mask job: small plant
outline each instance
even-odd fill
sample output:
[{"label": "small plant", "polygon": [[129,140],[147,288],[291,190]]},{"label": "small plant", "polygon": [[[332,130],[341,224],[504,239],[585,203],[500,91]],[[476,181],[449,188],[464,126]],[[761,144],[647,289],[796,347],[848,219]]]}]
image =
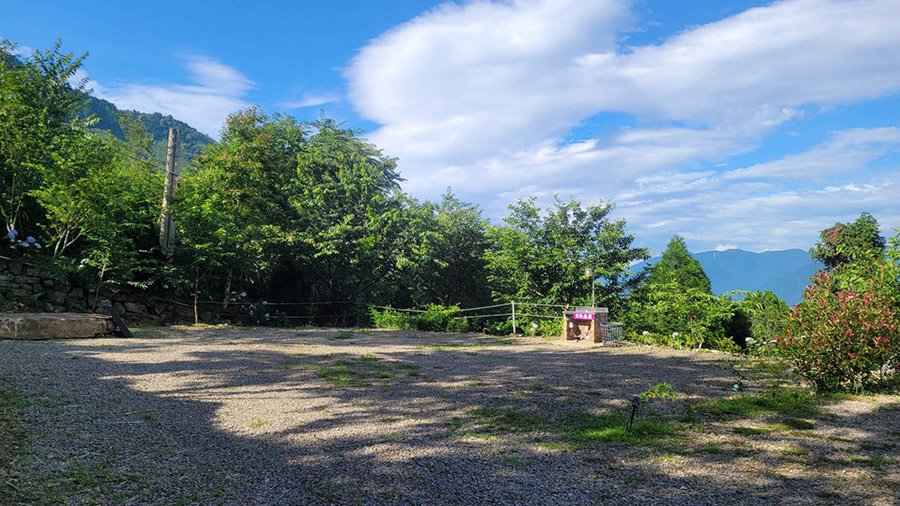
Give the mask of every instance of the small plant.
[{"label": "small plant", "polygon": [[642,402],[646,403],[650,401],[658,399],[663,400],[676,400],[678,396],[669,383],[659,383],[638,395]]}]

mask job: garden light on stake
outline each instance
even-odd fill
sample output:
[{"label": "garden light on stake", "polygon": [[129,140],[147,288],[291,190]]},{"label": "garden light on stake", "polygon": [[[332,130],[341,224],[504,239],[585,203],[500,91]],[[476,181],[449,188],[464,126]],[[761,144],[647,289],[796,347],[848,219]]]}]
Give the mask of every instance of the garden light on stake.
[{"label": "garden light on stake", "polygon": [[641,403],[641,398],[637,394],[631,398],[632,410],[630,418],[626,426],[626,431],[631,431],[633,421],[637,410]]}]

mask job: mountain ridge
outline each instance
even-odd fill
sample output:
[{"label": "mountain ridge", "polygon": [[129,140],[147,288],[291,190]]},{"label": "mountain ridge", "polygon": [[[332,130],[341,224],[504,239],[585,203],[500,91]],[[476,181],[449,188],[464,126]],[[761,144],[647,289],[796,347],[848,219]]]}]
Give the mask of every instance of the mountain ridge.
[{"label": "mountain ridge", "polygon": [[[822,266],[811,259],[806,251],[799,249],[791,249],[756,253],[738,249],[731,249],[722,251],[710,251],[688,254],[699,261],[710,281],[712,291],[718,295],[735,290],[761,291],[770,290],[787,303],[792,305],[801,301],[803,291],[810,278]],[[660,257],[655,257],[635,265],[631,268],[636,272],[657,262]]]}]

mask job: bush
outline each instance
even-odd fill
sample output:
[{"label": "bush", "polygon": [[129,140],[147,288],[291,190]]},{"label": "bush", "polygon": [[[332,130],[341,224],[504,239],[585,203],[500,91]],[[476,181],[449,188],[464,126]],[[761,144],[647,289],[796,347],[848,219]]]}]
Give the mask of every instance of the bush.
[{"label": "bush", "polygon": [[424,312],[416,313],[413,317],[414,325],[416,330],[440,332],[450,331],[450,325],[453,319],[452,317],[459,311],[459,306],[454,306],[446,307],[434,304],[429,304],[426,308]]},{"label": "bush", "polygon": [[460,309],[456,306],[445,307],[440,305],[430,304],[424,311],[417,313],[402,312],[389,307],[380,311],[373,307],[369,312],[375,328],[399,330],[415,330],[441,332],[465,332],[469,328],[464,319],[452,318]]},{"label": "bush", "polygon": [[753,292],[741,292],[746,296],[739,304],[740,310],[749,316],[750,326],[750,334],[752,338],[746,341],[746,348],[748,353],[756,355],[770,355],[777,339],[783,335],[787,323],[790,307],[772,292],[767,290],[763,292],[759,291]]},{"label": "bush", "polygon": [[380,311],[373,307],[370,311],[370,315],[374,325],[376,328],[396,330],[413,330],[412,323],[408,313],[402,313],[392,308],[388,307]]},{"label": "bush", "polygon": [[832,274],[822,273],[814,278],[804,295],[805,299],[789,313],[787,334],[778,342],[796,367],[798,372],[820,390],[827,391],[849,389],[861,390],[874,386],[884,380],[885,373],[897,372],[900,343],[900,332],[898,314],[892,306],[890,298],[882,293],[840,291]]}]

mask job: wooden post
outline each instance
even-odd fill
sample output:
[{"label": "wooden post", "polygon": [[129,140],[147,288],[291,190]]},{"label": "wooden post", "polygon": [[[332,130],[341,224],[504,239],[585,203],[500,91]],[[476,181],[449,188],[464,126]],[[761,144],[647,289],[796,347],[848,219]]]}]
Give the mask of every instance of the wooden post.
[{"label": "wooden post", "polygon": [[516,334],[516,328],[515,307],[515,303],[516,302],[512,301],[512,328],[513,332],[512,333],[514,337]]},{"label": "wooden post", "polygon": [[167,260],[171,261],[174,255],[174,241],[175,229],[174,220],[169,211],[169,204],[177,182],[178,174],[176,171],[176,158],[178,139],[178,130],[170,127],[169,131],[165,173],[165,183],[160,220],[160,236],[159,236],[161,251]]}]

